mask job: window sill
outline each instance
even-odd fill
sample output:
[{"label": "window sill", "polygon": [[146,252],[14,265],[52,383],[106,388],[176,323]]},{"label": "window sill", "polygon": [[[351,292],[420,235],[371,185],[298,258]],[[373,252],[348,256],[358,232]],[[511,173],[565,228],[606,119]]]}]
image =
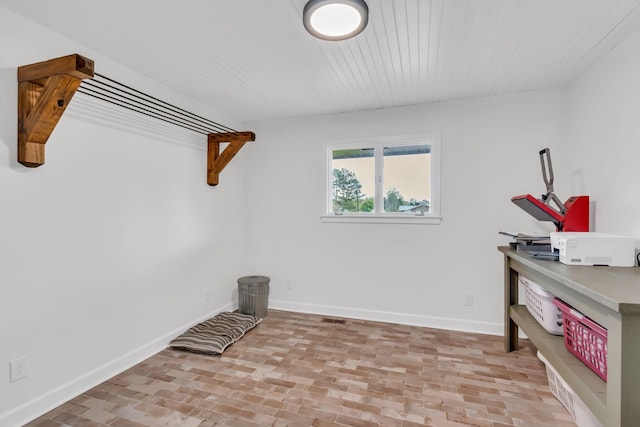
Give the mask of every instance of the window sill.
[{"label": "window sill", "polygon": [[438,216],[420,216],[414,215],[410,216],[390,215],[346,215],[325,215],[321,216],[321,222],[326,223],[371,223],[394,224],[409,224],[432,225],[440,225],[442,217]]}]

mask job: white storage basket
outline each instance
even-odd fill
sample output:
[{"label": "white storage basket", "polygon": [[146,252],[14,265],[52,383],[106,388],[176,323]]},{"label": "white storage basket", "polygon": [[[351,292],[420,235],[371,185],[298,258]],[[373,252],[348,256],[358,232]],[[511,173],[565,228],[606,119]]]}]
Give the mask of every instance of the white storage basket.
[{"label": "white storage basket", "polygon": [[563,330],[562,311],[553,304],[554,295],[550,293],[536,283],[527,278],[520,275],[518,280],[523,286],[526,295],[525,304],[528,310],[531,314],[547,332],[556,335],[563,335]]},{"label": "white storage basket", "polygon": [[550,363],[539,351],[536,356],[545,364],[549,386],[553,395],[560,401],[570,414],[578,427],[603,427],[603,424],[599,421],[582,400],[569,386]]}]

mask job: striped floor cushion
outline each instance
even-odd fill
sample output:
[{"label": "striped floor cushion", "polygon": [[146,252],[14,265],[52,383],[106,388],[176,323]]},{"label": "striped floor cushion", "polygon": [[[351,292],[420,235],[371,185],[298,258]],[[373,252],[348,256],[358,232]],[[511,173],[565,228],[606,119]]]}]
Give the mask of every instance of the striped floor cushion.
[{"label": "striped floor cushion", "polygon": [[237,341],[249,330],[250,330],[263,320],[255,316],[247,315],[235,312],[223,312],[210,319],[196,325],[174,339],[169,343],[169,347],[199,353],[216,355],[221,354],[230,345]]}]

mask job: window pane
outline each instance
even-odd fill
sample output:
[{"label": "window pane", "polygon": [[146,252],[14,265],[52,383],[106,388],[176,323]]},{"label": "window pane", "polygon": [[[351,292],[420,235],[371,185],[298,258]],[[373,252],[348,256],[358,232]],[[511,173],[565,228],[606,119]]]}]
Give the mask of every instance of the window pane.
[{"label": "window pane", "polygon": [[430,145],[414,145],[410,146],[395,146],[383,148],[383,176],[384,212],[397,212],[411,214],[422,212],[430,213],[430,196],[431,152]]},{"label": "window pane", "polygon": [[374,173],[375,161],[373,148],[332,150],[332,174],[331,212],[372,212],[374,208]]}]

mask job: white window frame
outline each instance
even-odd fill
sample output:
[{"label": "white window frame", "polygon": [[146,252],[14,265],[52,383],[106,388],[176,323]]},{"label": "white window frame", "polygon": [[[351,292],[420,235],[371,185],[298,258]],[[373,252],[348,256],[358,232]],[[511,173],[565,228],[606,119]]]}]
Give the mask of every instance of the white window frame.
[{"label": "white window frame", "polygon": [[[420,135],[381,137],[357,140],[337,141],[325,143],[324,212],[321,216],[321,221],[329,223],[384,223],[407,224],[440,224],[442,219],[440,206],[441,146],[441,134],[423,134]],[[374,148],[375,164],[375,206],[380,209],[384,195],[382,187],[383,179],[383,165],[384,159],[382,153],[383,147],[398,146],[405,146],[408,145],[430,145],[431,155],[431,169],[430,212],[411,215],[406,213],[386,212],[379,212],[373,213],[363,212],[331,213],[332,199],[332,181],[333,177],[332,156],[334,150],[357,148]]]}]

